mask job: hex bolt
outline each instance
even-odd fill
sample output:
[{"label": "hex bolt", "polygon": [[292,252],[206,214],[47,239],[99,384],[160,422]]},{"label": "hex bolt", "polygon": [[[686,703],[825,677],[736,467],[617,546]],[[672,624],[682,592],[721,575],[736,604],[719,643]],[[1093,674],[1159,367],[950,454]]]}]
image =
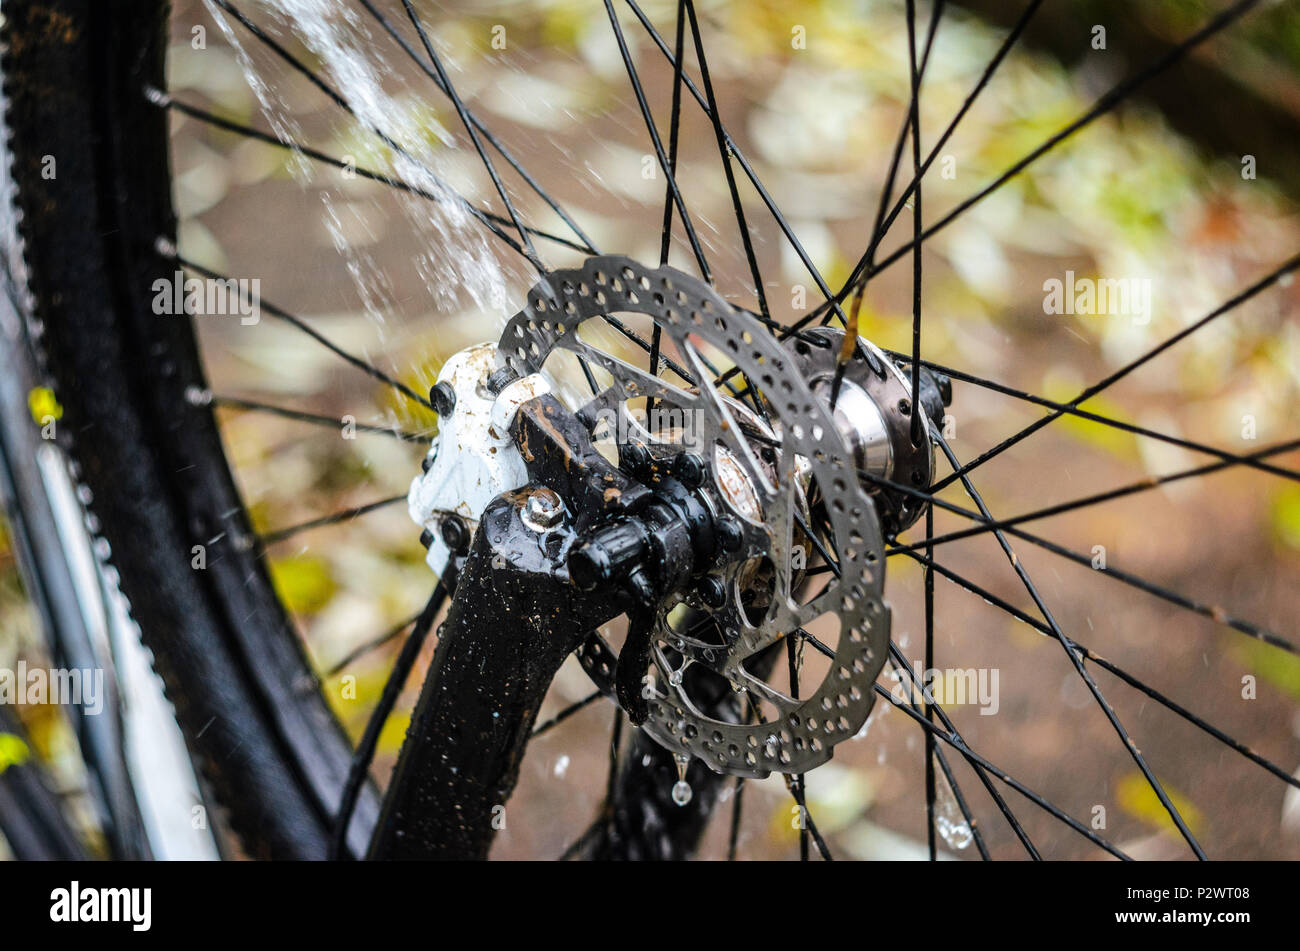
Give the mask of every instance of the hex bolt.
[{"label": "hex bolt", "polygon": [[455,514],[446,516],[442,521],[440,527],[440,533],[449,550],[454,553],[461,553],[467,549],[469,541],[469,533],[463,521]]},{"label": "hex bolt", "polygon": [[500,394],[505,387],[519,378],[519,374],[512,368],[508,366],[503,366],[491,373],[486,380],[486,388],[493,396]]},{"label": "hex bolt", "polygon": [[697,592],[701,600],[708,608],[716,610],[722,607],[726,601],[726,590],[725,585],[721,579],[713,575],[708,575],[701,580],[697,588]]},{"label": "hex bolt", "polygon": [[423,548],[427,549],[433,544],[434,537],[428,529],[424,529],[421,534],[419,541]]},{"label": "hex bolt", "polygon": [[449,417],[453,414],[456,403],[456,396],[453,386],[447,381],[442,381],[433,386],[430,391],[429,400],[436,413],[441,417]]},{"label": "hex bolt", "polygon": [[680,481],[689,488],[694,489],[698,488],[704,483],[707,471],[703,458],[698,453],[681,453],[675,461],[674,470],[675,474]]},{"label": "hex bolt", "polygon": [[634,474],[642,472],[648,467],[651,461],[649,452],[643,444],[631,442],[619,446],[622,466]]},{"label": "hex bolt", "polygon": [[563,503],[557,494],[549,488],[543,486],[531,492],[526,502],[525,513],[527,522],[533,527],[547,529],[555,527],[560,521],[563,515]]}]

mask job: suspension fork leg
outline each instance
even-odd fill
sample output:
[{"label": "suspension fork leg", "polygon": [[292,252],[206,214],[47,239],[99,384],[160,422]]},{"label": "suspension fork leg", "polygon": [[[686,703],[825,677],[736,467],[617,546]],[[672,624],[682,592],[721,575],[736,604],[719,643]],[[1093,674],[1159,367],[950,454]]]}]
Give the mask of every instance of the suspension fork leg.
[{"label": "suspension fork leg", "polygon": [[531,487],[498,496],[485,510],[469,554],[457,580],[454,596],[386,797],[369,855],[373,859],[485,859],[517,779],[524,751],[546,691],[560,665],[590,631],[621,611],[612,596],[584,595],[571,585],[561,567],[572,538],[563,527],[541,534],[524,523],[521,516]]}]

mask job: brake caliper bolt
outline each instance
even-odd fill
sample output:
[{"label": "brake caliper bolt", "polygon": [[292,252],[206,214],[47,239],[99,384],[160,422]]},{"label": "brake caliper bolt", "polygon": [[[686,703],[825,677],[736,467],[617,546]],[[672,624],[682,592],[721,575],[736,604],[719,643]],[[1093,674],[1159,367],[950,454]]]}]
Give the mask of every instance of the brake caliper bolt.
[{"label": "brake caliper bolt", "polygon": [[693,453],[683,453],[676,458],[674,469],[675,474],[680,481],[689,488],[694,489],[698,488],[704,483],[707,471],[704,460],[700,455]]},{"label": "brake caliper bolt", "polygon": [[457,515],[449,515],[441,521],[440,532],[444,542],[452,553],[463,553],[468,546],[469,534],[464,522]]},{"label": "brake caliper bolt", "polygon": [[500,394],[505,387],[519,378],[519,373],[509,366],[503,366],[492,372],[486,380],[486,387],[491,394],[496,395]]},{"label": "brake caliper bolt", "polygon": [[697,590],[700,598],[707,608],[716,610],[722,607],[726,601],[726,589],[722,580],[716,576],[708,575],[700,581]]},{"label": "brake caliper bolt", "polygon": [[563,505],[558,495],[551,489],[543,487],[532,492],[528,497],[525,511],[526,519],[532,526],[544,529],[554,528],[559,523],[563,514]]},{"label": "brake caliper bolt", "polygon": [[449,381],[442,381],[433,386],[430,391],[429,400],[436,413],[441,417],[449,417],[453,414],[456,403],[456,397],[454,389]]}]

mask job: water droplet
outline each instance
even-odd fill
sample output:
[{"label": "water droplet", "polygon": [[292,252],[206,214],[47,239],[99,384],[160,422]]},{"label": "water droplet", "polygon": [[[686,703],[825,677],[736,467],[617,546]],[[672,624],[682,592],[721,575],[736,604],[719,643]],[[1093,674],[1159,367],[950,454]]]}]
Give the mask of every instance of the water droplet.
[{"label": "water droplet", "polygon": [[683,780],[680,780],[673,785],[671,794],[674,803],[680,806],[684,806],[688,804],[692,798],[693,792],[690,784]]},{"label": "water droplet", "polygon": [[962,814],[946,777],[941,770],[936,770],[935,828],[946,844],[956,850],[962,850],[968,847],[973,840],[972,830]]},{"label": "water droplet", "polygon": [[567,755],[561,755],[556,761],[553,771],[554,776],[561,779],[565,774],[570,764],[570,757]]}]

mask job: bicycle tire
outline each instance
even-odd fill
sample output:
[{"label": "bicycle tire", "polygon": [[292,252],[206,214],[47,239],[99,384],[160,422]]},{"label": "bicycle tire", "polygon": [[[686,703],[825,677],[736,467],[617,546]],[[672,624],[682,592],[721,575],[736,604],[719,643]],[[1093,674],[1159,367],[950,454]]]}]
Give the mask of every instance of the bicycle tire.
[{"label": "bicycle tire", "polygon": [[[206,383],[190,319],[155,316],[150,306],[151,286],[174,269],[159,251],[159,239],[175,241],[175,216],[171,203],[167,116],[146,99],[147,87],[162,88],[169,5],[165,0],[58,0],[5,4],[3,29],[5,114],[19,236],[27,274],[30,340],[65,412],[57,440],[70,455],[92,533],[107,541],[133,618],[139,625],[197,763],[249,855],[274,858],[324,858],[352,749],[328,705],[256,548],[242,541],[252,537],[210,408],[189,402],[185,393]],[[362,854],[379,800],[369,786],[358,803],[349,850]],[[206,569],[194,568],[194,545],[205,545]]]}]

